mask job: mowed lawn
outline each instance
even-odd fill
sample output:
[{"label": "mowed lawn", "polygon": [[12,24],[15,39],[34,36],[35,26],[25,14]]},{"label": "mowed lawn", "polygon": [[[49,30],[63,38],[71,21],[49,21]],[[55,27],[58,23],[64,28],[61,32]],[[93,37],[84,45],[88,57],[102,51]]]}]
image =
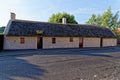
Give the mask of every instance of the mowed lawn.
[{"label": "mowed lawn", "polygon": [[120,48],[118,47],[110,47],[108,48],[94,48],[76,49],[57,49],[39,50],[33,50],[15,51],[4,51],[0,52],[0,80],[120,80]]}]

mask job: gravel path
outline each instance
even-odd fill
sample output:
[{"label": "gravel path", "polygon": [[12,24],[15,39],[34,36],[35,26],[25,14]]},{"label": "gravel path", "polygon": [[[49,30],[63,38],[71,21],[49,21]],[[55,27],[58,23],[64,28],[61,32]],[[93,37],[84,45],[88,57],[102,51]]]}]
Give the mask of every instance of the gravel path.
[{"label": "gravel path", "polygon": [[[79,49],[75,49],[70,50],[53,50],[49,51],[45,50],[40,52],[38,51],[35,52],[34,55],[11,56],[5,57],[1,57],[0,60],[0,79],[3,80],[120,80],[120,50],[111,51],[110,53],[110,50],[103,51],[105,50],[80,51]],[[72,54],[74,51],[75,55]],[[44,54],[41,54],[42,53]]]}]

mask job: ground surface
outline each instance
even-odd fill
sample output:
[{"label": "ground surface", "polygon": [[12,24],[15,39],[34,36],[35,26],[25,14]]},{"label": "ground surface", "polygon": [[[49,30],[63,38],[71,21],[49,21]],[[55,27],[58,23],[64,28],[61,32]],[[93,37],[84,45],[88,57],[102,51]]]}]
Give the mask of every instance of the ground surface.
[{"label": "ground surface", "polygon": [[90,48],[80,49],[61,49],[43,50],[34,50],[16,51],[4,51],[0,52],[0,80],[120,80],[120,47],[111,47],[107,48],[94,48],[88,49]]}]

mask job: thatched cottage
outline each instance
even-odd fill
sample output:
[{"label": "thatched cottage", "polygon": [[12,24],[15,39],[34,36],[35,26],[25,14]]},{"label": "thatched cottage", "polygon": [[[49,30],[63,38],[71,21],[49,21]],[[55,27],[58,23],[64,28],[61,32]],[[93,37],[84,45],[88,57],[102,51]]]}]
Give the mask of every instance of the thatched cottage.
[{"label": "thatched cottage", "polygon": [[58,24],[45,22],[27,21],[23,20],[19,20],[15,19],[15,15],[16,14],[12,13],[11,19],[8,23],[6,30],[5,28],[4,44],[4,48],[5,50],[16,49],[38,49],[55,48],[74,48],[91,47],[103,47],[112,46],[116,46],[117,42],[116,37],[112,31],[110,29],[104,28],[99,27],[90,25],[82,25],[76,24],[78,25],[69,24],[65,24],[65,19],[64,22],[63,20],[64,24]]}]

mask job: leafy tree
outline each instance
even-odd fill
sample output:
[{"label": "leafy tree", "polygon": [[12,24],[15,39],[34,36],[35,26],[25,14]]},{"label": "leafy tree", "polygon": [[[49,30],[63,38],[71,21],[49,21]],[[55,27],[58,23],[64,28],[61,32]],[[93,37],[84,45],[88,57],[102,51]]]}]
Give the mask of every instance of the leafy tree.
[{"label": "leafy tree", "polygon": [[95,14],[92,14],[91,18],[85,23],[90,24],[96,25],[97,21],[96,23],[97,19],[97,18]]},{"label": "leafy tree", "polygon": [[111,20],[113,16],[112,15],[111,8],[107,8],[109,9],[105,12],[104,12],[102,16],[101,15],[102,22],[101,26],[105,26],[109,28],[111,28],[110,24],[111,26]]},{"label": "leafy tree", "polygon": [[93,14],[90,18],[90,19],[85,23],[94,25],[103,26],[109,28],[112,30],[117,30],[118,28],[119,27],[120,27],[119,13],[119,12],[114,13],[116,14],[112,14],[111,9],[112,8],[108,8],[107,11],[105,11],[101,16],[100,14],[98,15]]},{"label": "leafy tree", "polygon": [[65,12],[61,13],[52,14],[52,15],[49,19],[48,21],[50,22],[57,23],[62,23],[62,18],[66,18],[67,19],[67,23],[75,24],[79,24],[78,23],[75,19],[74,15],[69,14]]},{"label": "leafy tree", "polygon": [[111,25],[112,30],[117,30],[120,26],[120,21],[119,16],[119,12],[115,12],[117,13],[112,17],[110,27]]},{"label": "leafy tree", "polygon": [[100,14],[99,14],[96,19],[96,25],[101,26],[102,22],[102,18]]},{"label": "leafy tree", "polygon": [[0,33],[3,33],[5,28],[5,26],[1,26],[3,27],[0,27]]}]

